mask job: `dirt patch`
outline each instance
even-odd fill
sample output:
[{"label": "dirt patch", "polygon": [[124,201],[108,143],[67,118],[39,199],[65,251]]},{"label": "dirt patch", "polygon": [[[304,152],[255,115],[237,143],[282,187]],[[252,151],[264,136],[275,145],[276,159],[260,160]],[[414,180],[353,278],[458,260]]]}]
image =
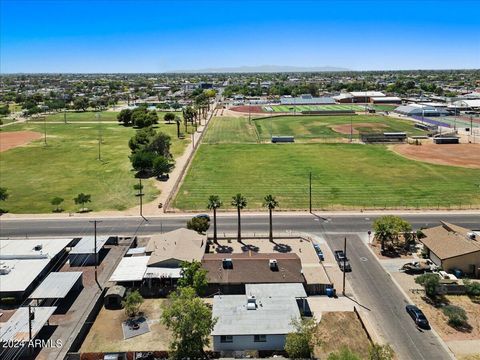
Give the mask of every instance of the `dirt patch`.
[{"label": "dirt patch", "polygon": [[40,139],[43,135],[41,133],[30,131],[14,131],[12,132],[0,132],[0,152],[6,151],[12,148],[23,146],[34,140]]},{"label": "dirt patch", "polygon": [[124,310],[110,310],[102,308],[87,336],[81,348],[81,352],[100,352],[133,351],[167,351],[171,338],[171,334],[160,321],[162,311],[160,306],[165,299],[146,299],[139,310],[149,318],[150,332],[125,340],[123,338],[122,322],[127,319]]},{"label": "dirt patch", "polygon": [[434,307],[433,305],[425,301],[424,295],[421,293],[410,293],[409,295],[413,301],[425,314],[432,326],[445,341],[464,340],[476,340],[480,339],[480,306],[472,301],[467,295],[449,295],[445,296],[445,303],[461,307],[466,311],[468,318],[468,322],[471,327],[468,331],[459,331],[447,324],[448,318],[443,313],[442,309]]},{"label": "dirt patch", "polygon": [[230,110],[238,112],[249,113],[262,113],[264,112],[262,107],[258,106],[254,106],[243,105],[239,106],[231,107]]},{"label": "dirt patch", "polygon": [[360,355],[361,358],[367,358],[369,353],[370,342],[357,316],[354,312],[327,312],[322,315],[321,320],[316,330],[316,334],[315,338],[321,340],[321,344],[315,347],[314,354],[316,358],[326,359],[330,353],[335,352],[344,346],[348,347],[354,352]]},{"label": "dirt patch", "polygon": [[444,144],[440,145],[431,143],[427,143],[419,146],[406,144],[401,144],[390,147],[393,151],[407,158],[434,164],[457,166],[471,168],[480,168],[480,144]]},{"label": "dirt patch", "polygon": [[[353,125],[353,134],[359,134],[359,130],[357,129],[368,128],[374,130],[383,131],[383,128],[386,128],[386,125],[381,123],[356,123],[354,124]],[[351,130],[351,125],[349,124],[343,124],[339,125],[334,125],[330,126],[331,129],[336,132],[343,134],[350,134]]]}]

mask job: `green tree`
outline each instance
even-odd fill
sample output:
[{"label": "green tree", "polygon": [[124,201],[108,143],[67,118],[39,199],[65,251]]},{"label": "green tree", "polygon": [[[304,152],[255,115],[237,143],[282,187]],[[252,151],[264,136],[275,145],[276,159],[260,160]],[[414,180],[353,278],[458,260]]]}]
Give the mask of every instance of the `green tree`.
[{"label": "green tree", "polygon": [[81,206],[80,211],[84,211],[86,210],[84,207],[85,204],[91,202],[91,195],[89,194],[80,193],[73,199],[76,205],[80,204]]},{"label": "green tree", "polygon": [[330,354],[327,358],[327,360],[361,360],[360,356],[355,353],[348,348],[347,347],[343,347],[338,351]]},{"label": "green tree", "polygon": [[204,295],[206,289],[208,284],[207,275],[207,270],[204,269],[199,261],[195,261],[191,262],[181,262],[181,273],[182,277],[178,281],[178,287],[189,287],[193,289],[198,296]]},{"label": "green tree", "polygon": [[373,225],[373,229],[375,233],[375,238],[381,241],[381,247],[382,251],[385,250],[385,242],[398,242],[399,235],[404,235],[411,232],[412,228],[410,224],[401,218],[397,216],[391,215],[387,215],[379,218],[374,221]]},{"label": "green tree", "polygon": [[237,238],[238,242],[241,242],[241,210],[245,208],[247,205],[247,201],[245,197],[239,193],[232,197],[231,205],[237,208],[237,223],[238,229]]},{"label": "green tree", "polygon": [[75,110],[79,110],[86,111],[88,107],[89,103],[87,98],[83,96],[81,97],[76,97],[73,101],[73,107]]},{"label": "green tree", "polygon": [[177,128],[177,138],[180,138],[180,126],[181,122],[179,117],[176,116],[175,119],[176,124]]},{"label": "green tree", "polygon": [[213,233],[214,242],[217,242],[217,222],[216,213],[217,209],[221,207],[222,203],[219,196],[217,195],[211,195],[208,200],[207,208],[210,210],[213,210],[213,223],[214,235]]},{"label": "green tree", "polygon": [[216,322],[212,317],[212,313],[210,309],[201,299],[196,296],[194,289],[187,287],[182,287],[170,295],[169,300],[162,304],[163,311],[161,321],[172,333],[173,340],[170,345],[171,354],[173,359],[198,358],[205,358],[204,347],[209,345],[210,334]]},{"label": "green tree", "polygon": [[164,116],[164,121],[169,123],[169,124],[173,121],[175,120],[175,114],[170,112],[167,112]]},{"label": "green tree", "polygon": [[134,317],[139,311],[141,306],[144,301],[143,297],[141,295],[138,290],[134,290],[129,292],[126,297],[122,304],[124,307],[126,315],[130,317]]},{"label": "green tree", "polygon": [[131,126],[132,124],[132,110],[130,109],[123,109],[125,110],[121,110],[117,117],[118,122],[122,123],[125,126]]},{"label": "green tree", "polygon": [[134,170],[141,174],[148,174],[152,171],[153,167],[153,163],[155,158],[154,154],[148,151],[142,149],[133,153],[130,157],[131,164]]},{"label": "green tree", "polygon": [[464,309],[458,306],[452,305],[448,305],[444,307],[443,308],[443,312],[448,318],[448,324],[453,327],[462,327],[468,324],[468,318],[466,313]]},{"label": "green tree", "polygon": [[151,127],[146,127],[148,128],[139,129],[135,134],[129,141],[129,147],[132,152],[134,152],[140,149],[146,148],[149,145],[156,134],[155,130]]},{"label": "green tree", "polygon": [[416,283],[421,285],[424,286],[426,295],[430,297],[430,298],[434,298],[436,295],[436,291],[438,284],[439,286],[440,279],[438,275],[430,273],[431,274],[425,274],[418,276],[415,280]]},{"label": "green tree", "polygon": [[266,197],[265,195],[263,206],[267,208],[269,211],[269,241],[273,243],[273,221],[272,216],[273,211],[278,205],[278,203],[275,198],[271,195],[267,195]]},{"label": "green tree", "polygon": [[64,199],[60,197],[55,197],[51,200],[51,204],[54,206],[55,206],[54,212],[60,212],[63,210],[59,207],[61,203],[63,203]]},{"label": "green tree", "polygon": [[170,152],[171,142],[171,137],[163,132],[155,133],[151,137],[146,147],[151,152],[157,155],[162,156],[168,159],[173,158]]},{"label": "green tree", "polygon": [[0,187],[0,201],[4,201],[8,199],[9,195],[7,190],[8,189],[4,187]]},{"label": "green tree", "polygon": [[209,223],[208,219],[196,217],[194,217],[187,221],[187,228],[196,231],[200,233],[205,233],[208,229],[210,224]]},{"label": "green tree", "polygon": [[384,345],[374,344],[370,347],[369,354],[369,360],[390,360],[394,359],[394,355],[395,355],[392,347],[388,344]]},{"label": "green tree", "polygon": [[293,319],[291,324],[295,327],[295,332],[287,334],[285,344],[285,350],[290,358],[296,359],[305,358],[310,358],[314,348],[316,344],[315,340],[314,333],[316,326],[315,319],[311,318],[312,319],[303,318],[305,319]]},{"label": "green tree", "polygon": [[153,159],[152,168],[152,172],[154,176],[159,177],[163,176],[165,174],[169,174],[172,169],[174,165],[167,159],[165,157],[161,156],[157,156]]}]

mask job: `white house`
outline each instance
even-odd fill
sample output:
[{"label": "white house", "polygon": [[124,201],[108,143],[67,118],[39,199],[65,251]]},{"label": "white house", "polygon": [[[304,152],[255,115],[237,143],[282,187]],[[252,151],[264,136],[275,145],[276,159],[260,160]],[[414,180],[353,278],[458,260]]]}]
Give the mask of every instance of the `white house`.
[{"label": "white house", "polygon": [[300,319],[300,311],[296,298],[306,298],[306,294],[302,284],[290,284],[286,287],[282,284],[262,284],[256,284],[248,287],[247,295],[220,295],[214,297],[212,316],[218,320],[212,332],[213,340],[213,347],[215,351],[226,352],[253,350],[283,350],[287,334],[295,331],[291,320]]}]

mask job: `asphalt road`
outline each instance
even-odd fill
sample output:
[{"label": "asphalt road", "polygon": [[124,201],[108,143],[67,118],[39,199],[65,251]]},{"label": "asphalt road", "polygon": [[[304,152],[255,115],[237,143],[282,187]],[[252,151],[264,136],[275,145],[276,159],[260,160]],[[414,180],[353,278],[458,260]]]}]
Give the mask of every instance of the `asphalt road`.
[{"label": "asphalt road", "polygon": [[[349,235],[347,239],[347,254],[353,270],[346,275],[352,287],[359,305],[370,311],[373,319],[388,343],[392,345],[399,359],[432,360],[452,359],[432,331],[418,329],[411,318],[406,312],[405,307],[409,302],[393,282],[390,277],[360,239],[356,236]],[[343,249],[344,236],[326,234],[325,238],[332,250]]]},{"label": "asphalt road", "polygon": [[[353,215],[324,215],[318,216],[307,214],[289,214],[275,213],[274,218],[274,231],[291,231],[314,232],[318,231],[318,225],[322,224],[324,231],[331,233],[365,232],[371,229],[372,222],[377,216],[365,214]],[[48,219],[0,219],[0,237],[10,237],[77,236],[93,234],[93,225],[88,218],[74,218]],[[185,225],[187,220],[192,215],[182,216],[154,217],[146,221],[139,217],[97,218],[100,222],[97,227],[98,234],[122,235],[145,234],[169,231]],[[467,228],[480,229],[480,213],[475,215],[445,214],[424,214],[406,215],[402,217],[411,223],[415,229],[438,225],[440,220],[448,221]],[[242,231],[247,232],[260,232],[264,233],[268,231],[268,215],[256,215],[246,213],[242,214]],[[236,215],[223,214],[218,217],[218,228],[219,234],[224,232],[231,233],[236,231]]]}]

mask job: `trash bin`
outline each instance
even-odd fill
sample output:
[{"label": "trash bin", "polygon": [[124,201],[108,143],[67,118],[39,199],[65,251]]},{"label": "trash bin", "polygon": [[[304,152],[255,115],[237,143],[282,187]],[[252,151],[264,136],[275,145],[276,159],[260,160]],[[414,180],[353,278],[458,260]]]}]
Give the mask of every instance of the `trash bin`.
[{"label": "trash bin", "polygon": [[333,288],[327,288],[326,291],[326,295],[331,298],[332,297],[336,296],[335,295],[335,289]]}]

